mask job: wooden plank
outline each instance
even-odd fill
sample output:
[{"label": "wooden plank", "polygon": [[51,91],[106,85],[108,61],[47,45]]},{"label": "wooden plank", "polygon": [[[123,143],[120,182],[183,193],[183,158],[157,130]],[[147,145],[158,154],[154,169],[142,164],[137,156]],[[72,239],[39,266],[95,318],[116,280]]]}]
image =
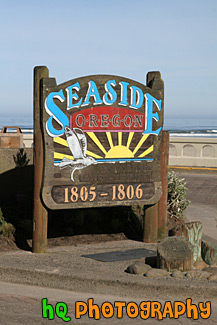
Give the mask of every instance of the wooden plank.
[{"label": "wooden plank", "polygon": [[85,186],[81,185],[77,186],[53,186],[51,196],[56,203],[65,203],[66,205],[70,202],[75,204],[78,203],[91,202],[93,204],[107,200],[112,201],[110,202],[117,201],[123,203],[127,201],[132,205],[132,200],[141,200],[148,199],[152,197],[154,193],[154,183],[132,184],[127,183],[123,184],[105,184],[94,186]]}]

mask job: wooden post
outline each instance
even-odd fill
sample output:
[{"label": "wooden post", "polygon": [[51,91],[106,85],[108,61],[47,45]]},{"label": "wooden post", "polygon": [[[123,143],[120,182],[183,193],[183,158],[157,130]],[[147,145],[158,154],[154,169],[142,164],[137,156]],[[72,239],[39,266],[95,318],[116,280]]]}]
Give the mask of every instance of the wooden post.
[{"label": "wooden post", "polygon": [[166,237],[167,237],[168,233],[167,228],[167,209],[168,187],[168,171],[169,149],[169,133],[168,131],[164,131],[162,132],[161,145],[161,155],[160,159],[161,163],[161,173],[162,191],[162,195],[158,203],[158,240],[160,240]]},{"label": "wooden post", "polygon": [[152,243],[157,241],[157,237],[158,221],[158,205],[156,204],[149,206],[144,206],[143,228],[143,241],[148,243]]},{"label": "wooden post", "polygon": [[[158,203],[155,204],[150,206],[144,206],[143,228],[143,241],[146,242],[157,242],[158,238],[159,223],[158,216]],[[164,84],[159,71],[152,71],[147,73],[146,80],[146,85],[152,89],[155,90],[153,89],[161,90],[161,98],[163,102],[164,86]],[[164,132],[162,132],[161,147],[161,159],[163,158],[162,153],[162,148],[164,148]],[[162,172],[164,176],[164,166],[161,161],[161,179],[162,177]],[[160,224],[163,224],[163,229],[162,233],[164,234],[166,231],[164,223],[160,220]],[[162,180],[162,185],[164,191],[165,186],[163,186],[163,182]]]},{"label": "wooden post", "polygon": [[41,199],[41,191],[43,172],[43,147],[41,125],[40,126],[41,116],[41,79],[49,77],[49,70],[44,66],[39,66],[34,68],[34,199],[33,222],[33,240],[32,249],[33,253],[45,253],[47,246],[47,211],[43,205]]},{"label": "wooden post", "polygon": [[157,204],[150,206],[146,206],[144,207],[143,230],[144,228],[143,237],[143,242],[156,242],[166,237],[167,237],[167,207],[168,185],[168,168],[169,146],[169,131],[162,131],[161,148],[161,174],[162,190],[162,194],[161,198]]}]

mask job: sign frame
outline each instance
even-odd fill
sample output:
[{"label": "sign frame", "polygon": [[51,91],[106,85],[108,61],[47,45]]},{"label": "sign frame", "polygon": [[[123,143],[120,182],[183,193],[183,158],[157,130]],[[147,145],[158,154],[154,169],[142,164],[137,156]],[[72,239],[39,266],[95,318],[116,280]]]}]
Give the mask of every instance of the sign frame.
[{"label": "sign frame", "polygon": [[[44,166],[42,190],[42,198],[45,206],[51,209],[67,209],[114,206],[128,206],[136,204],[150,205],[157,203],[162,195],[160,169],[160,148],[163,122],[164,106],[164,84],[159,72],[155,73],[155,77],[146,86],[136,81],[123,77],[111,75],[97,75],[87,76],[70,80],[57,86],[55,78],[42,78],[41,83],[41,125],[44,147]],[[131,113],[126,121],[128,127],[127,134],[129,140],[130,134],[134,133],[134,137],[138,136],[137,130],[129,131],[129,123],[135,120],[132,114],[137,113],[137,126],[142,113],[146,121],[146,127],[154,133],[145,134],[146,130],[140,131],[141,137],[152,137],[151,143],[154,148],[151,161],[140,158],[128,162],[125,157],[109,164],[104,157],[96,166],[93,162],[87,168],[73,172],[73,182],[70,178],[69,167],[62,172],[54,165],[55,147],[55,135],[49,136],[48,121],[50,120],[51,130],[57,118],[52,111],[48,101],[49,96],[53,97],[51,103],[58,107],[70,121],[76,113],[79,117],[89,111],[93,113],[88,116],[101,116],[95,114],[96,111],[109,112],[116,109],[120,116],[123,111],[127,111]],[[89,117],[89,122],[94,128],[95,133],[85,129],[85,134],[93,134],[95,138],[99,137],[98,126],[108,123],[109,134],[111,123],[107,121],[92,120],[91,123]],[[117,99],[111,106],[100,103],[107,93],[110,85],[110,97],[115,96],[113,91],[115,90]],[[139,95],[140,90],[145,97],[142,106],[138,109]],[[83,102],[78,109],[68,107],[80,103],[82,98]],[[73,127],[68,124],[73,130],[77,130],[84,120],[80,119],[80,124]],[[114,131],[118,138],[127,132]],[[89,176],[98,175],[92,182],[86,180]],[[128,182],[129,175],[139,180]],[[121,123],[117,118],[117,113],[114,120],[116,124]],[[121,195],[113,200],[116,191]],[[56,137],[60,140],[66,142],[66,138]],[[116,179],[110,184],[108,178]],[[151,122],[151,127],[147,125],[147,120]],[[133,169],[138,169],[138,172],[133,174]],[[111,88],[111,82],[117,86]],[[147,101],[150,96],[151,106]],[[106,177],[105,169],[109,169]],[[97,181],[102,177],[105,181]],[[143,198],[139,197],[142,190]],[[102,131],[107,134],[105,127]],[[160,110],[156,103],[160,103]],[[71,90],[71,99],[68,91]],[[92,88],[90,91],[90,83],[92,83]],[[125,168],[127,172],[121,172]],[[92,200],[95,196],[98,200]],[[96,156],[100,157],[98,151]],[[127,198],[127,191],[130,193]],[[125,86],[125,96],[123,93]],[[109,95],[106,100],[109,101]],[[98,159],[90,158],[96,161]],[[132,199],[132,190],[134,194]]]}]

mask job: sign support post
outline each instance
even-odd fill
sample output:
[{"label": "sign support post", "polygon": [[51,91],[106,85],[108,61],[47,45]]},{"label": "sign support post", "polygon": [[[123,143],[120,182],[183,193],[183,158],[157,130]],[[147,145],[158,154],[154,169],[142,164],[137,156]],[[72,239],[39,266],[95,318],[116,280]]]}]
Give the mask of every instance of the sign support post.
[{"label": "sign support post", "polygon": [[164,238],[168,235],[167,226],[167,209],[168,187],[168,171],[169,149],[169,132],[167,131],[163,131],[162,133],[161,146],[161,173],[162,191],[162,195],[160,199],[157,204],[158,206],[158,240],[162,240]]},{"label": "sign support post", "polygon": [[161,165],[161,173],[162,191],[162,195],[160,199],[156,204],[149,206],[144,206],[143,229],[143,241],[145,242],[152,243],[161,240],[167,236],[167,207],[168,185],[168,170],[169,148],[169,131],[162,131],[161,148],[161,153],[160,157]]},{"label": "sign support post", "polygon": [[41,126],[40,127],[41,115],[40,105],[41,99],[41,78],[49,78],[49,71],[47,67],[43,66],[39,66],[34,68],[34,199],[33,222],[33,234],[32,249],[33,253],[44,253],[47,248],[47,217],[48,213],[42,203],[41,196],[41,192],[43,172],[43,146]]},{"label": "sign support post", "polygon": [[156,204],[149,206],[144,206],[143,228],[143,241],[147,243],[152,243],[157,242],[157,238],[158,222],[158,205]]}]

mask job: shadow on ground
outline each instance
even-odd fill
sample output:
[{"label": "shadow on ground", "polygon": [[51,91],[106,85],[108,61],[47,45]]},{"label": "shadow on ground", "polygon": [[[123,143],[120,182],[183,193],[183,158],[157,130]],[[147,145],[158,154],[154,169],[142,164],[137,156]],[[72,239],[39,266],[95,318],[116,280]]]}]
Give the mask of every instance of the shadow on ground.
[{"label": "shadow on ground", "polygon": [[[87,234],[101,234],[124,233],[127,238],[137,240],[142,240],[142,227],[141,216],[138,209],[133,209],[130,207],[112,207],[110,208],[102,208],[59,210],[48,210],[48,238],[52,238],[66,236],[73,236]],[[16,244],[20,249],[27,250],[32,250],[28,243],[32,236],[33,202],[33,184],[34,174],[33,165],[17,167],[6,172],[0,175],[0,208],[5,221],[13,224],[16,230],[15,235]]]}]

